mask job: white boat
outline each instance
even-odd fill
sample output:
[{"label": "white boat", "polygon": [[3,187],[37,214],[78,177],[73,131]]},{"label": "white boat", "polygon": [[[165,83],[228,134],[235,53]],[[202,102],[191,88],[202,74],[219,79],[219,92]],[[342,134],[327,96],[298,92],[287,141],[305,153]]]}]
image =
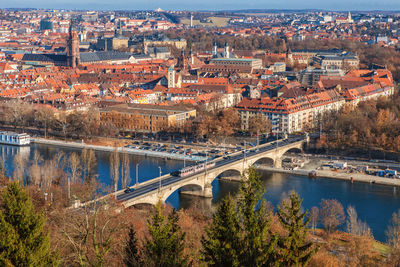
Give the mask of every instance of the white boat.
[{"label": "white boat", "polygon": [[31,140],[29,135],[24,133],[21,134],[12,132],[0,132],[0,144],[16,145],[19,146],[29,145]]}]

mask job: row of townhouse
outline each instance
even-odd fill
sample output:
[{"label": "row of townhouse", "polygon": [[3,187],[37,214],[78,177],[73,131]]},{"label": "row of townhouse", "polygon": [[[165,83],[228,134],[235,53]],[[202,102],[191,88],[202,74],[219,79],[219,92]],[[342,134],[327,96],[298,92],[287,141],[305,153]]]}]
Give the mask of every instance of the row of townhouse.
[{"label": "row of townhouse", "polygon": [[295,98],[286,99],[284,98],[272,98],[266,97],[258,99],[252,99],[244,98],[236,107],[242,120],[242,130],[248,130],[250,118],[260,113],[271,121],[272,125],[272,133],[287,133],[289,134],[303,131],[313,126],[314,126],[321,114],[328,111],[335,110],[339,110],[341,106],[345,103],[344,97],[334,90],[326,90],[328,91],[319,92],[306,95]]},{"label": "row of townhouse", "polygon": [[329,111],[337,111],[346,103],[355,106],[360,102],[372,99],[376,99],[383,96],[387,97],[394,94],[394,86],[390,86],[382,83],[375,83],[345,90],[340,93],[335,89],[320,91],[288,99],[282,98],[272,98],[266,97],[258,99],[252,99],[244,98],[236,107],[242,120],[242,129],[247,130],[249,126],[249,121],[251,117],[260,113],[272,122],[272,133],[292,133],[305,131],[311,127],[315,126],[323,114]]}]

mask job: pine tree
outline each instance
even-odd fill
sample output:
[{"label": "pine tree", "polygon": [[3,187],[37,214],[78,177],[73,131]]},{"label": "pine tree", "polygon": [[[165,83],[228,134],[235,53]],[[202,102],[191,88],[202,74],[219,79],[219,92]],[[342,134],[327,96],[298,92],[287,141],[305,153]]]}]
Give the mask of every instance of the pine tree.
[{"label": "pine tree", "polygon": [[201,252],[203,258],[201,259],[209,266],[239,266],[238,249],[239,251],[240,232],[239,221],[236,212],[236,208],[232,198],[229,194],[228,197],[224,198],[213,216],[213,223],[205,229],[206,236],[203,236],[202,241],[203,248]]},{"label": "pine tree", "polygon": [[127,267],[138,267],[143,266],[143,263],[140,256],[138,252],[138,241],[137,239],[135,230],[131,227],[128,234],[128,239],[125,246],[124,262]]},{"label": "pine tree", "polygon": [[307,217],[307,211],[302,213],[301,208],[302,199],[294,191],[289,195],[289,199],[283,200],[278,207],[278,217],[281,224],[287,231],[287,235],[280,237],[278,243],[279,261],[282,266],[305,266],[317,250],[318,248],[313,245],[313,243],[306,240],[306,236],[308,231],[307,225],[309,221],[309,217]]},{"label": "pine tree", "polygon": [[239,246],[241,249],[239,256],[241,266],[258,266],[273,265],[274,257],[274,250],[277,240],[276,236],[270,232],[270,227],[271,219],[268,211],[267,210],[265,200],[263,199],[264,191],[260,175],[253,166],[246,171],[247,179],[245,179],[240,186],[238,208],[243,237]]},{"label": "pine tree", "polygon": [[189,266],[188,257],[184,255],[184,242],[185,234],[181,232],[181,228],[178,224],[178,215],[175,210],[166,218],[162,213],[161,203],[157,204],[155,213],[149,221],[148,224],[150,238],[147,238],[144,246],[145,266],[155,266],[172,267]]},{"label": "pine tree", "polygon": [[45,221],[45,215],[36,212],[32,201],[26,192],[16,183],[10,183],[3,193],[0,213],[0,263],[4,266],[57,266],[58,262],[57,258],[52,252],[50,248],[49,234],[44,231]]}]

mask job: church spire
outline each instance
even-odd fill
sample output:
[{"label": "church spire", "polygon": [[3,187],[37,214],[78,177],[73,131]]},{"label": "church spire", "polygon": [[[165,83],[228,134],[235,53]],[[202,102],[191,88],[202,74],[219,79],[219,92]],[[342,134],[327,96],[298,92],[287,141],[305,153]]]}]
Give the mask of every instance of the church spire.
[{"label": "church spire", "polygon": [[69,34],[67,42],[67,48],[66,46],[67,52],[67,64],[69,67],[76,68],[80,63],[79,43],[78,36],[76,29],[74,27],[74,22],[71,18],[69,29]]}]

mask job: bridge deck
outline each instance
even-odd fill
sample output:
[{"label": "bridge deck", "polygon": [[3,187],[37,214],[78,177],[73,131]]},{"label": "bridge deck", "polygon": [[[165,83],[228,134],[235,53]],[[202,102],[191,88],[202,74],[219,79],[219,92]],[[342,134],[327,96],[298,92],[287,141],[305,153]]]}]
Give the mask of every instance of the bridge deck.
[{"label": "bridge deck", "polygon": [[211,172],[220,169],[224,169],[239,162],[243,161],[245,157],[250,160],[263,154],[271,152],[275,150],[285,150],[286,148],[305,141],[307,137],[298,137],[294,138],[290,138],[265,144],[246,150],[246,152],[242,151],[229,155],[229,158],[224,159],[220,158],[214,160],[215,166],[206,170],[193,174],[184,178],[173,176],[169,174],[153,179],[141,184],[135,188],[133,192],[127,193],[122,190],[115,192],[114,194],[118,200],[122,202],[129,201],[151,195],[156,194],[160,191],[160,185],[162,190],[168,186],[171,186],[188,181],[205,174],[206,171]]}]

